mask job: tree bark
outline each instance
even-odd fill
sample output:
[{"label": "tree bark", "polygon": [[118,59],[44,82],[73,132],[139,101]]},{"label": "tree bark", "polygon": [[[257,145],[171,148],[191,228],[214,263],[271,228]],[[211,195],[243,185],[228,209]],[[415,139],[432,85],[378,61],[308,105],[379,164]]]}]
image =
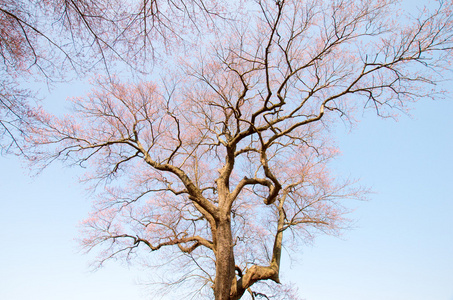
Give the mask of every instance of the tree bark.
[{"label": "tree bark", "polygon": [[235,274],[235,264],[233,251],[233,247],[231,227],[231,223],[229,219],[225,220],[217,221],[217,228],[216,233],[217,237],[216,258],[216,275],[214,287],[215,300],[229,300],[231,288]]}]

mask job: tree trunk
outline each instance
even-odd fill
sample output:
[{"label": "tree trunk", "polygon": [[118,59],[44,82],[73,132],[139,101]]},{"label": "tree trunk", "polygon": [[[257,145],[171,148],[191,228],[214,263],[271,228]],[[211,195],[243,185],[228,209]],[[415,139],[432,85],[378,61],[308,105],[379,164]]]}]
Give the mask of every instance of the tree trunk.
[{"label": "tree trunk", "polygon": [[216,233],[217,233],[216,265],[216,273],[214,289],[215,300],[229,300],[230,298],[231,287],[235,276],[235,267],[231,228],[231,224],[230,220],[221,220],[223,221],[218,221]]}]

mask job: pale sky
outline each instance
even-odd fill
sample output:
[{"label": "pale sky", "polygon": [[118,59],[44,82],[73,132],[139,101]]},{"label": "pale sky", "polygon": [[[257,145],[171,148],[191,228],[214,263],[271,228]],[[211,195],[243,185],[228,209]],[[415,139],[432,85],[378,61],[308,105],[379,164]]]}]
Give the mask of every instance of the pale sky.
[{"label": "pale sky", "polygon": [[[300,296],[307,300],[383,300],[431,300],[453,300],[453,100],[449,99],[441,101],[422,101],[413,106],[412,118],[403,115],[398,122],[379,119],[371,113],[365,114],[355,130],[349,133],[348,128],[338,125],[339,145],[343,155],[334,163],[335,171],[342,175],[361,179],[361,184],[375,190],[368,202],[349,201],[348,205],[356,210],[349,216],[356,221],[355,229],[345,232],[342,237],[321,236],[311,245],[303,245],[299,254],[291,264],[286,256],[281,280],[294,283],[298,287]],[[118,262],[111,262],[102,270],[92,273],[89,266],[92,257],[79,253],[76,239],[78,235],[77,224],[86,217],[90,207],[90,200],[83,186],[76,181],[81,170],[61,167],[57,162],[37,177],[31,178],[23,164],[15,157],[0,157],[1,170],[0,175],[0,241],[0,300],[58,300],[63,299],[86,300],[153,299],[153,292],[138,283],[146,281],[146,273],[123,266]],[[56,100],[63,93],[57,90],[53,96]]]},{"label": "pale sky", "polygon": [[371,187],[376,193],[370,196],[370,202],[355,203],[356,211],[351,215],[357,221],[355,229],[345,233],[340,239],[326,236],[318,239],[312,247],[307,247],[301,254],[299,264],[292,269],[291,274],[301,276],[293,281],[299,286],[300,294],[308,300],[348,299],[387,300],[453,300],[453,107],[453,100],[439,102],[427,101],[418,103],[412,113],[413,119],[401,117],[399,122],[379,119],[369,114],[351,134],[341,135],[340,146],[344,154],[337,162],[337,170],[356,178],[360,178],[363,185]]},{"label": "pale sky", "polygon": [[[412,117],[401,116],[399,122],[379,119],[371,113],[365,114],[353,132],[339,124],[337,137],[342,156],[334,163],[334,170],[343,176],[361,179],[361,184],[375,191],[368,202],[348,201],[348,206],[356,210],[349,217],[355,221],[355,229],[345,232],[342,237],[320,236],[311,245],[302,245],[301,250],[291,263],[286,255],[283,262],[282,281],[295,283],[302,299],[313,300],[453,300],[453,92],[449,99],[434,102],[430,100],[422,101],[413,106]],[[0,300],[87,300],[154,299],[153,293],[139,282],[146,280],[146,272],[125,266],[113,261],[97,272],[92,273],[89,264],[93,257],[78,252],[78,222],[85,219],[90,209],[90,198],[77,180],[80,170],[62,167],[58,162],[36,177],[31,178],[25,165],[14,156],[0,157]],[[65,105],[62,99],[81,92],[76,85],[54,91],[49,101],[59,110]]]}]

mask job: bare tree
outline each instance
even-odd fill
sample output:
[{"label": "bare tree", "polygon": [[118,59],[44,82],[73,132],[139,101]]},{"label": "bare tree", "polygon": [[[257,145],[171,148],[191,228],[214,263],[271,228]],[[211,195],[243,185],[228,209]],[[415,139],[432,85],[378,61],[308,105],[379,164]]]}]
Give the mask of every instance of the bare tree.
[{"label": "bare tree", "polygon": [[48,84],[70,80],[78,76],[92,76],[94,72],[104,72],[108,74],[117,69],[125,66],[139,72],[148,72],[163,59],[163,54],[169,51],[182,51],[188,43],[196,43],[196,39],[203,33],[207,26],[213,26],[215,18],[224,18],[228,15],[222,12],[222,6],[212,1],[191,0],[163,1],[152,0],[140,1],[129,1],[129,5],[124,5],[124,1],[98,0],[71,0],[49,1],[23,0],[0,0],[0,150],[21,149],[17,140],[23,133],[24,123],[29,122],[27,113],[30,100],[36,100],[36,92],[29,88],[28,79],[44,81]]},{"label": "bare tree", "polygon": [[365,192],[349,181],[334,177],[329,171],[329,162],[338,154],[328,128],[340,118],[354,123],[354,112],[369,107],[385,118],[406,107],[409,103],[421,98],[439,96],[435,84],[445,76],[452,59],[452,3],[439,1],[434,8],[422,10],[416,18],[396,14],[396,1],[377,0],[359,1],[253,1],[247,4],[247,12],[233,20],[220,20],[207,39],[194,48],[194,54],[171,62],[160,80],[128,83],[112,77],[98,78],[96,88],[86,97],[74,99],[74,114],[61,119],[37,109],[28,127],[27,152],[35,162],[44,166],[56,159],[90,168],[86,179],[100,192],[92,215],[85,222],[85,237],[82,243],[88,249],[101,248],[100,263],[113,258],[127,259],[157,251],[168,261],[187,266],[179,275],[179,281],[194,280],[200,284],[200,291],[208,293],[212,286],[214,299],[239,299],[246,295],[253,299],[269,296],[257,289],[264,282],[280,283],[280,264],[284,245],[295,245],[319,232],[334,234],[347,225],[346,211],[339,201],[348,198],[362,198]]}]

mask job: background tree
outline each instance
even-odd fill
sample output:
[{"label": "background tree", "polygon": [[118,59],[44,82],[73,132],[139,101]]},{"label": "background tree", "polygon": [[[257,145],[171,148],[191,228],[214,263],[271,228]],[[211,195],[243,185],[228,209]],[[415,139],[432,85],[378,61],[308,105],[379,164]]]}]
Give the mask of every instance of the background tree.
[{"label": "background tree", "polygon": [[96,72],[110,73],[114,70],[130,68],[136,72],[149,72],[155,64],[160,62],[166,52],[176,48],[183,49],[188,42],[195,43],[198,36],[205,30],[206,26],[212,26],[215,18],[226,17],[221,5],[211,1],[188,0],[168,1],[129,1],[128,6],[122,1],[99,0],[55,1],[17,0],[0,0],[0,146],[2,151],[21,150],[18,139],[25,133],[23,129],[28,120],[29,105],[37,99],[37,91],[29,86],[31,80],[46,82],[50,88],[57,82],[73,80],[78,77],[87,76],[91,77]]},{"label": "background tree", "polygon": [[127,84],[113,77],[99,78],[93,91],[86,97],[73,99],[74,113],[60,119],[41,110],[31,114],[33,122],[28,123],[27,152],[36,162],[45,165],[56,159],[91,167],[87,178],[100,193],[93,214],[85,223],[87,231],[83,243],[87,248],[102,247],[100,263],[115,257],[131,258],[142,252],[164,251],[167,260],[192,267],[180,278],[200,282],[202,294],[210,292],[202,287],[213,287],[215,299],[239,299],[248,292],[252,299],[256,296],[263,281],[279,282],[282,249],[285,244],[297,243],[319,231],[333,233],[345,226],[344,209],[338,201],[347,198],[361,198],[365,192],[329,174],[328,164],[337,152],[328,128],[339,118],[354,123],[354,111],[371,108],[384,117],[393,115],[395,110],[405,110],[410,102],[422,98],[439,96],[435,83],[443,79],[451,61],[452,35],[451,2],[437,2],[436,8],[423,10],[415,19],[395,14],[395,1],[253,1],[247,5],[247,14],[219,21],[204,43],[200,42],[191,55],[168,61],[168,69],[161,68],[161,79]]}]

